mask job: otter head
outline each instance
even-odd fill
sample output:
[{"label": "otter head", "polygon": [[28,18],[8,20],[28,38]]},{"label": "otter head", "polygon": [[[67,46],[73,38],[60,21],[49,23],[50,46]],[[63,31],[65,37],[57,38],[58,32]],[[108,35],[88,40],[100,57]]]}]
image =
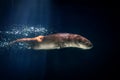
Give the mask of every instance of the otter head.
[{"label": "otter head", "polygon": [[91,49],[93,46],[93,44],[87,39],[83,37],[82,37],[78,39],[78,47],[82,49]]}]

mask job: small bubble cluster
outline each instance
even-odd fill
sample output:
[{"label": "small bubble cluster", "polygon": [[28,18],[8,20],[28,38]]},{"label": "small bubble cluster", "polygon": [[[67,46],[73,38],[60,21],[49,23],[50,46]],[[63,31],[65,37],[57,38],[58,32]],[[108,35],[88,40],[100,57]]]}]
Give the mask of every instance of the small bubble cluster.
[{"label": "small bubble cluster", "polygon": [[[36,35],[37,34],[41,35],[39,34],[43,35],[49,31],[44,27],[40,26],[42,25],[36,27],[34,26],[28,26],[22,25],[18,27],[17,26],[13,26],[13,28],[12,29],[8,31],[4,31],[5,34],[18,35],[25,36],[26,37],[31,35],[32,34]],[[1,34],[3,32],[1,31],[0,31]]]}]

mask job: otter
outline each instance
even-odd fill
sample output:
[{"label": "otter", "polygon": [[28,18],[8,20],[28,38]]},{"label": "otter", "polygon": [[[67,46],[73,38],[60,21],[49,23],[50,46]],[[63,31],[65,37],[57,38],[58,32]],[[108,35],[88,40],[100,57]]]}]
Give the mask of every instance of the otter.
[{"label": "otter", "polygon": [[77,34],[65,33],[58,33],[54,34],[50,34],[45,36],[40,35],[42,36],[38,36],[33,38],[23,38],[15,40],[9,43],[12,44],[18,42],[25,42],[29,44],[28,48],[30,49],[39,50],[47,50],[56,49],[67,48],[71,47],[83,49],[83,50],[90,49],[94,46],[93,45],[90,40],[89,40],[86,38],[82,36]]}]

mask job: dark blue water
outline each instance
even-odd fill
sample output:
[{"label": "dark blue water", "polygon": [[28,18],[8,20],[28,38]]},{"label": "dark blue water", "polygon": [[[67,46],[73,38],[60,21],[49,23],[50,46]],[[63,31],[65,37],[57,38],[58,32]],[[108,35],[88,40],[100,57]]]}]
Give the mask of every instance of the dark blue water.
[{"label": "dark blue water", "polygon": [[87,38],[93,43],[94,47],[90,50],[82,50],[74,48],[70,48],[57,50],[43,51],[39,51],[24,49],[19,49],[19,47],[18,46],[14,47],[8,47],[10,48],[2,47],[0,49],[0,80],[55,80],[71,80],[69,79],[76,80],[89,80],[93,79],[97,80],[100,79],[104,80],[103,79],[107,80],[107,79],[112,77],[113,73],[117,72],[116,71],[115,67],[116,69],[117,58],[114,57],[116,56],[115,49],[115,38],[113,30],[111,26],[112,25],[113,11],[112,9],[104,7],[104,5],[102,5],[86,2],[80,1],[82,2],[77,2],[76,0],[72,1],[54,0],[21,0],[1,0],[0,3],[0,32],[1,30],[0,37],[1,42],[3,38],[9,38],[13,40],[17,38],[26,37],[22,33],[18,35],[13,35],[2,33],[2,32],[11,30],[14,26],[15,23],[17,26],[14,27],[19,30],[22,27],[18,25],[24,25],[23,28],[26,24],[27,25],[27,29],[33,26],[40,29],[40,25],[49,31],[43,33],[43,34],[35,33],[35,31],[31,32],[27,37],[33,37],[39,35],[46,35],[52,32],[53,33],[66,32],[70,33],[74,33],[82,35]]}]

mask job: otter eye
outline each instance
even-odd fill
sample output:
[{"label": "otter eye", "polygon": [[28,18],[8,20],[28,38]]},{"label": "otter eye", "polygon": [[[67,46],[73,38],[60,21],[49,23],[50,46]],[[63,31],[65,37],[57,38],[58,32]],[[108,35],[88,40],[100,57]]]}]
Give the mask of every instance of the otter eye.
[{"label": "otter eye", "polygon": [[88,43],[90,42],[85,42],[86,45],[90,44]]},{"label": "otter eye", "polygon": [[78,42],[82,42],[80,39]]}]

